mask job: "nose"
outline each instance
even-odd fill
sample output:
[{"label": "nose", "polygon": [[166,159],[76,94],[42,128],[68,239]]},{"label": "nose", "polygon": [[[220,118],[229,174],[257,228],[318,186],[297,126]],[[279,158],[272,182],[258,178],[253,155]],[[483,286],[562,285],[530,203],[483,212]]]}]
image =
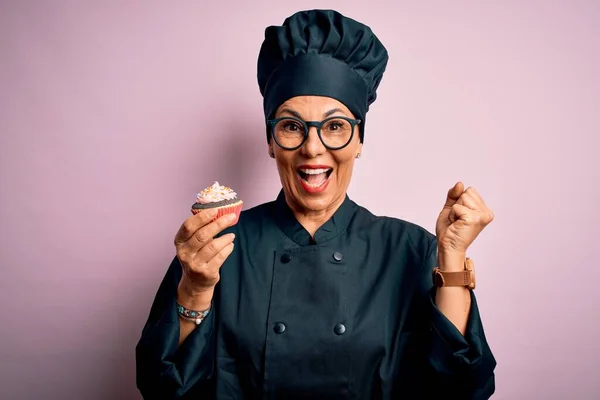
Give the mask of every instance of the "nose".
[{"label": "nose", "polygon": [[308,137],[305,142],[301,149],[303,154],[308,158],[315,158],[319,155],[323,154],[327,150],[318,136],[317,127],[311,126],[308,131]]}]

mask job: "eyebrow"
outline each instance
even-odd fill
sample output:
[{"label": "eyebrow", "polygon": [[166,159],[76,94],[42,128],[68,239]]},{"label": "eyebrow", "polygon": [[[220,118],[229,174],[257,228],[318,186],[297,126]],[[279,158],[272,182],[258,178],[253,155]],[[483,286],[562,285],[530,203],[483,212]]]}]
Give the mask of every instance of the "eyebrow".
[{"label": "eyebrow", "polygon": [[[297,112],[293,110],[286,108],[285,108],[280,111],[283,115],[283,113],[287,113],[292,115],[298,118],[303,120],[303,118],[300,113]],[[343,110],[339,108],[335,108],[330,110],[323,114],[325,119],[326,118],[336,113],[341,113],[345,114]]]}]

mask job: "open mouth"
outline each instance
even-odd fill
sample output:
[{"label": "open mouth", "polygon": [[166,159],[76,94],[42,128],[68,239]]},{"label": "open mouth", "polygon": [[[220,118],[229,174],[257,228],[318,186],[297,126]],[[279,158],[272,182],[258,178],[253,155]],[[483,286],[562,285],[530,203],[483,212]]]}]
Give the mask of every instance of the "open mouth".
[{"label": "open mouth", "polygon": [[334,168],[325,167],[323,168],[298,168],[298,173],[303,184],[310,188],[316,189],[322,186],[326,183],[330,176]]}]

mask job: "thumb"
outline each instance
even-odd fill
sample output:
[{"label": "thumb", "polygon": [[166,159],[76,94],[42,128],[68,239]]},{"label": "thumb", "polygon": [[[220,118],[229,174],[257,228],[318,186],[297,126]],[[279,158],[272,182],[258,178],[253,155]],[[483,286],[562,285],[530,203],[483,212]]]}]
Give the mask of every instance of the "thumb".
[{"label": "thumb", "polygon": [[464,185],[463,183],[459,181],[448,191],[447,198],[445,203],[444,208],[449,208],[453,206],[458,200],[464,191]]}]

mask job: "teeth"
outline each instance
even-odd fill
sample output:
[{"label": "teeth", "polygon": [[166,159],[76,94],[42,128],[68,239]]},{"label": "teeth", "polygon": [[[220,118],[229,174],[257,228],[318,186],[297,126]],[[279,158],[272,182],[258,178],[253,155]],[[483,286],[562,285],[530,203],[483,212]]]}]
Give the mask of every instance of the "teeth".
[{"label": "teeth", "polygon": [[312,188],[316,188],[321,186],[328,180],[323,181],[322,183],[314,184],[309,183],[305,180],[303,180],[306,185]]},{"label": "teeth", "polygon": [[328,169],[300,169],[301,172],[306,174],[309,175],[316,175],[328,172],[330,170]]}]

